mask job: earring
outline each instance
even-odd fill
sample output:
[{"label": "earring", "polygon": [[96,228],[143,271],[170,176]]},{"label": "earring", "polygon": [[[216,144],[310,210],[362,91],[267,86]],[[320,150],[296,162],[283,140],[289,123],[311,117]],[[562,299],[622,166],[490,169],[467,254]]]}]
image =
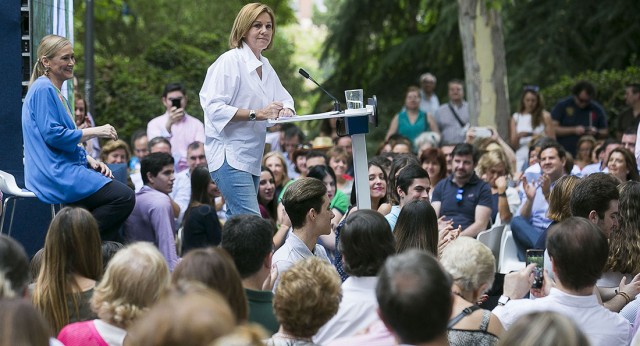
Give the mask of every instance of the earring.
[{"label": "earring", "polygon": [[45,67],[44,75],[48,77],[50,72],[50,67],[46,66]]}]

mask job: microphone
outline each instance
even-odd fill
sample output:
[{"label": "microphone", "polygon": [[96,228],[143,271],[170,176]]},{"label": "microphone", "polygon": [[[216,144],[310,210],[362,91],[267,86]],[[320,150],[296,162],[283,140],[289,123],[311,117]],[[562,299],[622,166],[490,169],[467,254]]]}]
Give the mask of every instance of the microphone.
[{"label": "microphone", "polygon": [[322,87],[322,86],[311,77],[308,72],[301,68],[300,67],[299,72],[304,78],[308,79],[314,83],[327,95],[332,99],[334,100],[334,111],[336,111],[340,112],[340,103],[337,98],[336,98]]}]

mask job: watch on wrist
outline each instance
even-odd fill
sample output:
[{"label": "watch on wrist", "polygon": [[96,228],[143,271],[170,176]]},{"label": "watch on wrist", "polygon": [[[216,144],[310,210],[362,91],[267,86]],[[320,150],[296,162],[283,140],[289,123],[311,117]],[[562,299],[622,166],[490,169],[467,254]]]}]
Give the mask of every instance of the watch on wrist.
[{"label": "watch on wrist", "polygon": [[501,306],[503,306],[507,304],[511,299],[510,297],[503,295],[499,298],[498,303],[498,305]]},{"label": "watch on wrist", "polygon": [[255,121],[256,119],[256,111],[254,110],[250,110],[249,113],[249,120],[251,121]]}]

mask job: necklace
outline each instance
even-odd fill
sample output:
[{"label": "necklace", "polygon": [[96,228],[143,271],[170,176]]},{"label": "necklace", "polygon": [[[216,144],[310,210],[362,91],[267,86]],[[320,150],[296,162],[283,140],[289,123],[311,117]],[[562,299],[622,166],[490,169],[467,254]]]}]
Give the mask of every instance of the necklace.
[{"label": "necklace", "polygon": [[297,337],[284,332],[279,332],[275,334],[274,333],[273,337],[277,337],[286,339],[295,340],[299,340],[303,341],[312,342],[312,338],[309,338]]},{"label": "necklace", "polygon": [[59,88],[52,82],[52,84],[54,87],[57,93],[58,97],[65,107],[65,109],[68,115],[71,119],[75,129],[77,129],[77,126],[75,122],[75,118],[71,110],[67,101],[62,94]]}]

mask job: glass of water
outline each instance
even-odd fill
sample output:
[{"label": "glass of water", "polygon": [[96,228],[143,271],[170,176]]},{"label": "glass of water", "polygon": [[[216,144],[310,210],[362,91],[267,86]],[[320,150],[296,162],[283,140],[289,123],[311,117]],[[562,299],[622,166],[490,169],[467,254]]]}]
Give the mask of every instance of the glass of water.
[{"label": "glass of water", "polygon": [[363,89],[356,89],[352,90],[347,90],[345,91],[345,95],[347,107],[347,109],[357,109],[364,108],[363,99]]}]

